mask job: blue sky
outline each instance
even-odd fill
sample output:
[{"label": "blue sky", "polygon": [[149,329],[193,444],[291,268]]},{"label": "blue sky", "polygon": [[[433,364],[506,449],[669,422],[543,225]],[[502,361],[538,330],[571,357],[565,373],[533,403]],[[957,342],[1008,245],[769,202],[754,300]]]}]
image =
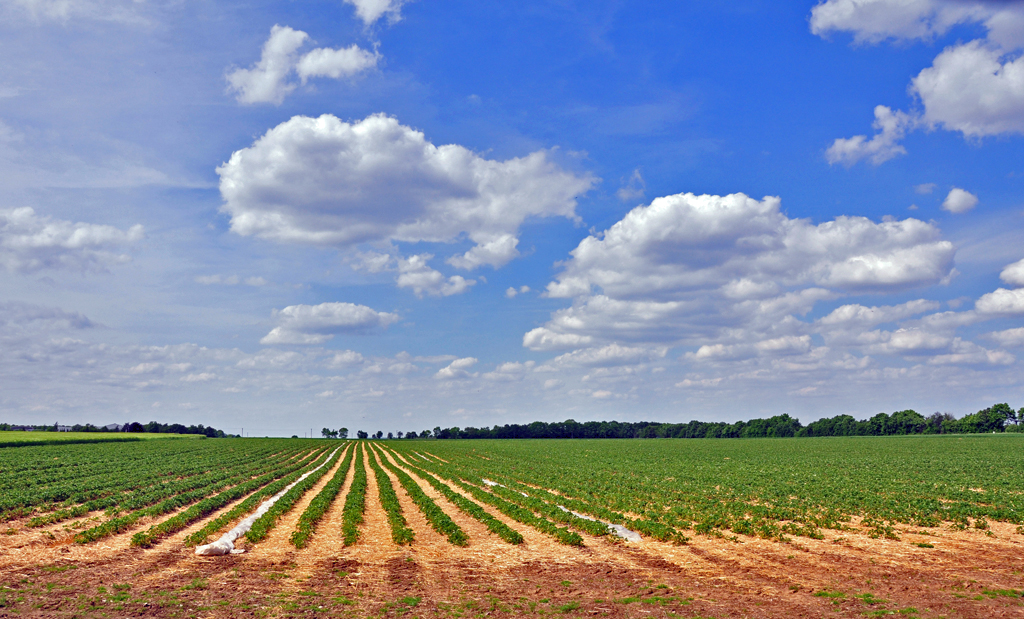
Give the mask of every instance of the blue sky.
[{"label": "blue sky", "polygon": [[907,408],[964,414],[1003,400],[1020,407],[1024,322],[1024,3],[852,0],[800,3],[459,2],[358,0],[293,3],[129,0],[0,0],[0,282],[0,417],[11,423],[181,421],[283,436],[325,426],[389,431],[550,420],[734,420],[789,412],[805,422],[840,412],[863,416]]}]

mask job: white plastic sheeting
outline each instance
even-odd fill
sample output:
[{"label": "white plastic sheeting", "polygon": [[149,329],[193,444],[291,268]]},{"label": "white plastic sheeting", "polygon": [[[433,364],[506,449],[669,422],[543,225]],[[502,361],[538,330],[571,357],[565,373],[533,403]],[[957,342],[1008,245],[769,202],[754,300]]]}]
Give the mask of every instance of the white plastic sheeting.
[{"label": "white plastic sheeting", "polygon": [[292,488],[313,473],[327,465],[338,451],[339,447],[319,466],[303,474],[295,481],[261,504],[255,512],[246,518],[216,541],[196,548],[195,554],[206,556],[218,556],[245,553],[244,549],[234,549],[234,541],[246,534],[257,520],[269,511],[274,504]]},{"label": "white plastic sheeting", "polygon": [[605,522],[585,514],[579,513],[569,510],[559,504],[558,508],[580,518],[592,521],[600,522],[606,525],[611,532],[617,536],[631,542],[639,542],[643,538],[636,532],[628,529],[622,525]]}]

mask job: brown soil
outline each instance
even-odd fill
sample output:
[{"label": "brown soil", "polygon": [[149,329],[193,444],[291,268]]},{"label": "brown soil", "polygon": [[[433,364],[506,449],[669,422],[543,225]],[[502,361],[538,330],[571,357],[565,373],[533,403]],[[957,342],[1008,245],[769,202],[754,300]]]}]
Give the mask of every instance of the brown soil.
[{"label": "brown soil", "polygon": [[396,480],[392,481],[416,539],[411,547],[393,545],[388,524],[379,502],[375,477],[369,470],[365,520],[359,543],[348,549],[340,544],[341,508],[355,469],[346,470],[346,483],[306,549],[295,550],[287,540],[302,510],[337,470],[331,471],[281,520],[268,539],[240,555],[201,558],[181,544],[185,536],[203,525],[204,520],[144,551],[129,546],[132,531],[85,546],[40,537],[40,531],[12,526],[0,544],[0,617],[367,617],[371,616],[454,617],[555,614],[619,617],[871,617],[891,614],[902,617],[1024,617],[1024,538],[1012,524],[992,523],[989,532],[946,527],[899,530],[900,540],[873,539],[858,531],[825,531],[825,540],[795,538],[788,543],[741,536],[738,540],[698,536],[682,547],[650,540],[629,543],[584,535],[585,548],[567,547],[488,508],[489,512],[524,535],[524,545],[508,545],[455,507],[408,468],[409,463],[389,453],[387,459],[406,472],[470,536],[467,548],[454,547],[433,530]]}]

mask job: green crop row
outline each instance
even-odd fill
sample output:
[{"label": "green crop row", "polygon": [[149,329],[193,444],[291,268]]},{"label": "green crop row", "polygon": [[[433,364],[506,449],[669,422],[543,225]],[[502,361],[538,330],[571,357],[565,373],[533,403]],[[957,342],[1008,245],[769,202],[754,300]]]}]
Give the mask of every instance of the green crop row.
[{"label": "green crop row", "polygon": [[259,490],[231,509],[209,522],[199,530],[186,537],[184,541],[186,546],[195,546],[208,543],[210,537],[223,529],[230,523],[246,514],[255,510],[262,501],[278,493],[293,482],[303,474],[303,469],[316,467],[327,455],[327,447],[317,450],[311,463],[304,460],[293,464],[285,470],[285,476]]},{"label": "green crop row", "polygon": [[133,535],[131,542],[132,546],[149,547],[161,538],[174,533],[184,528],[229,503],[255,491],[273,482],[288,473],[288,469],[282,468],[276,468],[255,479],[235,486],[214,496],[205,498],[186,510],[152,527],[145,531],[141,531]]},{"label": "green crop row", "polygon": [[[404,459],[404,466],[414,472],[447,498],[452,503],[462,511],[486,525],[488,529],[510,544],[520,544],[524,541],[521,534],[494,517],[480,506],[454,491],[446,484],[432,474],[417,466],[413,465],[410,459]],[[397,455],[397,451],[392,453]]]},{"label": "green crop row", "polygon": [[362,443],[356,443],[353,449],[355,453],[355,467],[352,484],[346,497],[342,515],[342,533],[344,546],[352,546],[358,541],[359,533],[358,528],[363,522],[363,516],[365,508],[365,498],[368,481],[364,463]]},{"label": "green crop row", "polygon": [[557,525],[545,518],[539,517],[530,510],[510,502],[481,488],[485,485],[482,479],[471,477],[464,479],[450,471],[448,466],[432,460],[424,463],[427,469],[452,482],[472,495],[476,500],[494,507],[507,516],[523,524],[531,526],[544,533],[552,536],[560,543],[572,546],[583,546],[583,539],[579,534]]},{"label": "green crop row", "polygon": [[297,529],[290,535],[290,542],[298,549],[304,548],[314,531],[316,525],[326,512],[342,488],[352,461],[354,449],[346,447],[346,455],[340,467],[332,478],[310,503],[299,519]]},{"label": "green crop row", "polygon": [[335,450],[330,458],[325,464],[293,487],[272,505],[270,509],[255,521],[245,536],[250,543],[255,543],[263,540],[276,524],[278,518],[288,512],[303,495],[318,482],[320,478],[330,470],[341,455],[342,450],[340,447]]},{"label": "green crop row", "polygon": [[399,481],[410,497],[417,505],[433,528],[439,533],[446,536],[451,544],[458,546],[465,546],[469,543],[465,533],[430,497],[426,495],[415,481],[406,473],[392,464],[384,452],[380,450],[379,454],[382,463],[395,474]]},{"label": "green crop row", "polygon": [[375,474],[380,502],[387,516],[391,529],[393,541],[399,545],[411,544],[414,539],[414,533],[407,525],[397,496],[392,486],[390,479],[377,462],[371,450],[367,455],[368,461]]}]

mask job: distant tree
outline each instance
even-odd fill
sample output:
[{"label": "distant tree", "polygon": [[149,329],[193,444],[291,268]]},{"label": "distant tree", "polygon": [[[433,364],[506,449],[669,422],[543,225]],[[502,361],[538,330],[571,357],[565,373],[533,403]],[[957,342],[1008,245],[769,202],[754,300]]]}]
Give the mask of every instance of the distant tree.
[{"label": "distant tree", "polygon": [[436,440],[436,438],[440,438],[442,433],[442,429],[438,426],[433,429],[433,436]]},{"label": "distant tree", "polygon": [[366,439],[369,437],[368,436],[367,432],[360,430],[358,431],[357,432],[357,438],[362,439]]},{"label": "distant tree", "polygon": [[290,437],[294,439],[297,438],[298,438],[298,436],[294,434]]},{"label": "distant tree", "polygon": [[432,435],[430,430],[425,430],[420,433],[420,438],[430,438]]},{"label": "distant tree", "polygon": [[392,431],[387,433],[387,438],[390,439],[394,439]]},{"label": "distant tree", "polygon": [[330,438],[332,434],[332,431],[325,427],[323,428],[322,429],[322,436],[325,438]]},{"label": "distant tree", "polygon": [[402,431],[398,431],[397,433],[397,437],[398,439],[402,439],[404,434]]},{"label": "distant tree", "polygon": [[343,427],[338,430],[338,434],[341,439],[347,439],[348,437],[348,432],[349,432],[348,428]]},{"label": "distant tree", "polygon": [[140,433],[144,432],[144,427],[141,423],[135,422],[130,423],[125,431],[130,432],[136,433]]},{"label": "distant tree", "polygon": [[376,439],[381,439],[383,435],[383,431],[378,430],[375,435],[374,435]]}]

